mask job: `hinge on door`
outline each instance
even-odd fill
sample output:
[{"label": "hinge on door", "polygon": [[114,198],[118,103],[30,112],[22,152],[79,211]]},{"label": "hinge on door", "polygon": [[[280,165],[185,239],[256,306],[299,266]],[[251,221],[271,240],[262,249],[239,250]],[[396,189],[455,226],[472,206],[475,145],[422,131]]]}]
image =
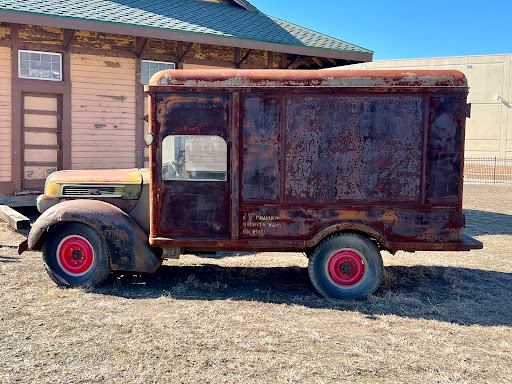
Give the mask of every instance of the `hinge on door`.
[{"label": "hinge on door", "polygon": [[467,103],[466,106],[466,118],[470,118],[471,116],[471,103]]}]

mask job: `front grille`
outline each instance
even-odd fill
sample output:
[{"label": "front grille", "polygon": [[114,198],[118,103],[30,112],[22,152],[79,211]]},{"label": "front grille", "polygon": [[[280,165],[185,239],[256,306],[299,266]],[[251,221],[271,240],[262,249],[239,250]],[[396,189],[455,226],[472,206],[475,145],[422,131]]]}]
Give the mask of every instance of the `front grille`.
[{"label": "front grille", "polygon": [[118,192],[116,195],[116,189],[123,186],[114,186],[82,185],[63,185],[61,195],[64,197],[74,197],[78,196],[85,197],[121,197],[122,195]]}]

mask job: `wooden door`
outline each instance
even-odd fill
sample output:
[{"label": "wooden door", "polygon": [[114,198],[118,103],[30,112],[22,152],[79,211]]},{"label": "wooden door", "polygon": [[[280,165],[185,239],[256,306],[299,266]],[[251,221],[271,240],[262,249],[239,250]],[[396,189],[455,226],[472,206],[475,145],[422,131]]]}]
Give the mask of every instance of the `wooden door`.
[{"label": "wooden door", "polygon": [[23,190],[43,190],[46,177],[50,174],[58,170],[62,169],[62,153],[61,149],[62,143],[61,133],[62,129],[61,108],[61,95],[22,93],[22,121],[23,139],[22,162],[22,180]]}]

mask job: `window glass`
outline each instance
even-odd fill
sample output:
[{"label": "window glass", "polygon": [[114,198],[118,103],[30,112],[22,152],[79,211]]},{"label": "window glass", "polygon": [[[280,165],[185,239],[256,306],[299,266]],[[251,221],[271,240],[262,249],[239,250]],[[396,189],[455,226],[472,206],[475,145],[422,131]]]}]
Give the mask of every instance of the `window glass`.
[{"label": "window glass", "polygon": [[182,135],[172,135],[164,138],[162,145],[162,172],[163,180],[209,181],[225,181],[227,178],[227,145],[224,139],[218,136]]},{"label": "window glass", "polygon": [[167,62],[153,61],[143,60],[141,64],[141,83],[146,85],[149,84],[150,78],[156,73],[162,70],[171,69],[175,69],[175,64]]},{"label": "window glass", "polygon": [[24,78],[44,80],[62,81],[62,75],[61,54],[57,53],[53,53],[30,51],[19,50],[19,77]]}]

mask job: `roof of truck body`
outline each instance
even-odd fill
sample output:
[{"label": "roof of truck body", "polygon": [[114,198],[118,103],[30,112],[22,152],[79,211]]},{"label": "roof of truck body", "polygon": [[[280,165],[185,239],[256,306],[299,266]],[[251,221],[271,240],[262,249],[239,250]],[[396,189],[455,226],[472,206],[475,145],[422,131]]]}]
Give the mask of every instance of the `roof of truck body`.
[{"label": "roof of truck body", "polygon": [[216,70],[168,70],[159,72],[152,77],[146,90],[150,91],[155,86],[224,87],[297,87],[311,86],[320,87],[467,87],[467,80],[462,72],[455,70],[333,70],[326,71],[310,70],[283,70],[265,69],[251,70],[229,69],[220,69]]}]

